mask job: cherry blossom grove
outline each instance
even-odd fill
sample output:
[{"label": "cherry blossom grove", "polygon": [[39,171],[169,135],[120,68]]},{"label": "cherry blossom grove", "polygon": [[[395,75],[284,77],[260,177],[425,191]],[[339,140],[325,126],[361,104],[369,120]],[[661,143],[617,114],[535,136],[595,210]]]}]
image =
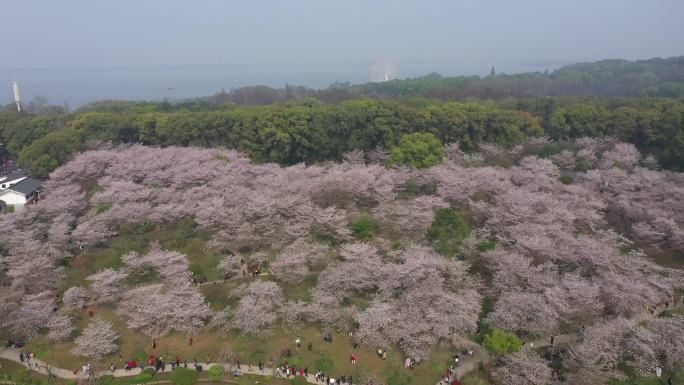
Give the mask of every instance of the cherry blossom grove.
[{"label": "cherry blossom grove", "polygon": [[[547,158],[526,155],[522,148],[504,149],[488,145],[478,154],[466,154],[455,144],[446,145],[446,158],[441,164],[422,170],[386,166],[386,150],[348,153],[343,162],[281,167],[275,164],[254,164],[241,153],[229,150],[129,145],[84,152],[52,173],[44,185],[45,199],[24,211],[0,215],[0,326],[29,339],[44,334],[55,340],[75,341],[77,354],[100,358],[115,350],[117,335],[106,321],[94,320],[76,334],[71,317],[88,306],[110,306],[126,326],[155,339],[173,333],[193,335],[207,328],[224,333],[236,329],[243,335],[264,333],[282,325],[295,327],[307,324],[353,332],[353,341],[363,347],[398,346],[405,355],[426,357],[436,349],[457,347],[485,324],[527,338],[544,338],[586,324],[586,336],[568,349],[564,364],[589,373],[614,372],[623,361],[647,375],[654,361],[667,368],[684,361],[684,324],[679,316],[654,319],[639,325],[630,320],[654,305],[675,302],[684,290],[684,271],[657,263],[661,253],[684,251],[684,175],[658,169],[632,146],[609,139],[581,139],[572,147]],[[127,226],[145,226],[159,229],[187,219],[208,236],[202,247],[212,254],[217,276],[240,281],[224,294],[233,301],[216,312],[192,280],[197,271],[189,254],[145,239],[145,248],[115,254],[115,263],[88,271],[81,283],[69,280],[68,272],[78,260],[110,245]],[[426,239],[437,209],[456,208],[467,215],[470,234],[456,257],[441,256]],[[494,383],[549,383],[554,376],[547,362],[535,353],[522,352],[511,356],[493,374]],[[367,239],[354,232],[350,222],[362,215],[372,218],[378,229]],[[264,267],[269,277],[242,278],[244,259]],[[286,288],[308,283],[306,299],[288,300]],[[510,164],[497,166],[494,159],[511,158]],[[542,146],[549,143],[542,139],[524,146]],[[486,299],[492,310],[481,314]],[[103,348],[90,351],[88,347],[98,342]]]}]

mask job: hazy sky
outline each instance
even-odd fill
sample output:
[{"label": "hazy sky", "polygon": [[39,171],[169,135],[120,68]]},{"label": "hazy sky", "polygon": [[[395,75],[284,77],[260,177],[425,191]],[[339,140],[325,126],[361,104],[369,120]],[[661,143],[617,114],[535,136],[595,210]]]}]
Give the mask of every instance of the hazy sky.
[{"label": "hazy sky", "polygon": [[684,0],[371,0],[175,0],[16,0],[2,5],[4,38],[0,40],[1,68],[51,67],[126,67],[171,65],[209,65],[231,63],[315,63],[371,61],[378,57],[389,56],[400,62],[434,63],[438,68],[459,67],[460,63],[472,64],[538,62],[569,62],[617,57],[630,59],[684,55]]},{"label": "hazy sky", "polygon": [[[556,67],[561,64],[610,58],[638,59],[684,55],[684,0],[282,0],[5,0],[1,6],[0,76],[9,79],[14,71],[21,76],[28,93],[54,94],[65,88],[56,82],[83,78],[84,71],[189,67],[216,68],[229,72],[236,78],[220,84],[207,75],[205,88],[186,91],[191,93],[248,83],[283,84],[287,82],[325,85],[336,80],[360,81],[367,75],[358,75],[378,58],[389,57],[399,63],[405,77],[436,71],[446,75],[486,73],[493,64],[501,71],[512,72]],[[25,71],[82,71],[59,79],[54,74],[32,75]],[[131,97],[114,93],[110,95],[93,94],[86,97]],[[80,87],[103,88],[86,80]],[[316,81],[308,81],[308,72],[316,72]],[[7,90],[3,87],[0,99],[8,98]],[[241,73],[249,70],[256,72],[248,76]],[[159,85],[172,82],[160,78]]]}]

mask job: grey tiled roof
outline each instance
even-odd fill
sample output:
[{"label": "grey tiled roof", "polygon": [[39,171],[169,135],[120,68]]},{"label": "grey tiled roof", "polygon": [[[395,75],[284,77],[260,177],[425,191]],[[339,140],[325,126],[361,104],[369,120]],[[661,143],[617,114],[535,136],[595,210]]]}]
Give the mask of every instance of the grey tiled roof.
[{"label": "grey tiled roof", "polygon": [[29,177],[9,187],[8,189],[13,191],[18,192],[26,196],[31,194],[41,186],[41,181]]},{"label": "grey tiled roof", "polygon": [[[28,176],[28,174],[27,170],[22,169],[18,169],[9,172],[3,175],[0,175],[0,183],[3,183],[2,184],[11,182],[15,180],[23,178]],[[2,179],[2,178],[6,178],[7,179]]]}]

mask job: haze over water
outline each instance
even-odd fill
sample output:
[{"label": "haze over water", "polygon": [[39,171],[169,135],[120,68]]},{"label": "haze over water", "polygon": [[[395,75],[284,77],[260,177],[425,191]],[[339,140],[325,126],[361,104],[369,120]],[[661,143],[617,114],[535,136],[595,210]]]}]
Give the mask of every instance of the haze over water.
[{"label": "haze over water", "polygon": [[[37,95],[45,96],[54,104],[61,104],[67,101],[71,107],[77,107],[91,101],[106,99],[144,100],[175,99],[211,95],[218,92],[223,88],[227,90],[237,87],[259,85],[282,87],[287,84],[318,88],[325,87],[337,81],[341,82],[362,83],[368,81],[368,73],[372,63],[351,63],[344,65],[338,65],[322,63],[289,64],[265,64],[212,66],[152,68],[74,69],[19,69],[12,71],[17,76],[24,100],[28,101]],[[431,68],[425,65],[402,65],[401,70],[401,77],[410,77],[421,76],[431,72],[438,72],[442,74],[484,74],[490,71],[489,65],[479,68],[447,69]],[[559,66],[531,66],[510,64],[501,66],[496,68],[509,68],[511,72],[552,69]],[[12,103],[11,82],[6,80],[4,89],[0,93],[0,103]]]},{"label": "haze over water", "polygon": [[444,75],[486,75],[493,64],[499,73],[552,70],[563,64],[612,58],[639,59],[684,55],[684,29],[681,25],[684,3],[680,0],[556,0],[359,0],[337,1],[298,0],[279,1],[273,0],[201,0],[190,2],[179,0],[119,1],[89,0],[39,1],[11,1],[3,6],[3,30],[8,33],[0,42],[0,103],[12,102],[11,79],[16,73],[25,101],[41,94],[57,105],[67,101],[74,107],[97,99],[173,99],[214,94],[221,89],[260,84],[281,87],[286,84],[323,87],[337,81],[358,83],[367,81],[370,67],[377,59],[390,57],[401,66],[401,77],[414,77],[437,71]]}]

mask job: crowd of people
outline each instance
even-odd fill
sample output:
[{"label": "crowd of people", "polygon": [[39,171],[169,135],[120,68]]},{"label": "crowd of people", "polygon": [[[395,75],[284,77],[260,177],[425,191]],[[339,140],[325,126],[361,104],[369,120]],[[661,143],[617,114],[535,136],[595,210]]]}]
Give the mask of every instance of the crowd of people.
[{"label": "crowd of people", "polygon": [[353,378],[351,375],[347,376],[341,376],[337,379],[328,376],[324,373],[320,371],[317,371],[314,378],[316,382],[321,382],[327,385],[346,384],[353,385]]},{"label": "crowd of people", "polygon": [[[128,371],[138,368],[143,371],[146,367],[152,368],[157,372],[166,370],[166,366],[170,365],[172,370],[179,367],[188,368],[188,362],[178,356],[170,360],[165,360],[163,356],[157,356],[150,354],[147,364],[131,359],[125,361],[124,370]],[[313,375],[314,382],[328,385],[354,385],[353,375],[343,375],[335,377],[318,370]],[[286,362],[275,368],[273,375],[288,378],[299,376],[309,379],[309,367],[296,367]],[[19,360],[26,365],[27,369],[31,369],[33,353],[21,351]],[[95,373],[91,365],[87,363],[79,371],[90,377],[94,377]],[[407,357],[404,362],[404,367],[412,369],[415,364],[420,362],[420,358],[411,358]],[[454,366],[449,366],[445,379],[449,385],[455,378]],[[279,354],[283,357],[287,358],[292,356],[292,349],[285,349]],[[23,343],[8,340],[7,347],[22,347]],[[240,361],[236,361],[236,369],[230,373],[234,376],[240,376]],[[328,332],[322,332],[323,341],[332,342],[332,336]],[[192,359],[195,370],[202,371],[202,364],[196,359]],[[301,349],[302,343],[301,337],[296,337],[294,341],[296,350]],[[377,353],[380,358],[386,359],[388,352],[378,348]],[[352,365],[357,364],[358,356],[353,352],[349,358]],[[262,373],[265,369],[264,362],[258,361],[258,368]],[[110,369],[113,375],[117,368],[115,364],[111,362]],[[313,351],[313,345],[310,341],[307,346],[309,351]],[[152,341],[152,351],[156,349],[156,340]],[[211,357],[207,355],[206,362],[208,366],[211,362]],[[76,376],[80,373],[75,368],[72,373]],[[187,341],[192,346],[192,336]],[[367,385],[372,385],[372,381],[368,381]],[[454,362],[458,363],[457,357]]]},{"label": "crowd of people", "polygon": [[[25,365],[27,370],[30,370],[32,366],[30,365],[32,365],[31,361],[35,356],[33,352],[23,352],[23,351],[19,353],[21,363]],[[38,363],[36,361],[35,365],[36,369],[38,367]]]}]

